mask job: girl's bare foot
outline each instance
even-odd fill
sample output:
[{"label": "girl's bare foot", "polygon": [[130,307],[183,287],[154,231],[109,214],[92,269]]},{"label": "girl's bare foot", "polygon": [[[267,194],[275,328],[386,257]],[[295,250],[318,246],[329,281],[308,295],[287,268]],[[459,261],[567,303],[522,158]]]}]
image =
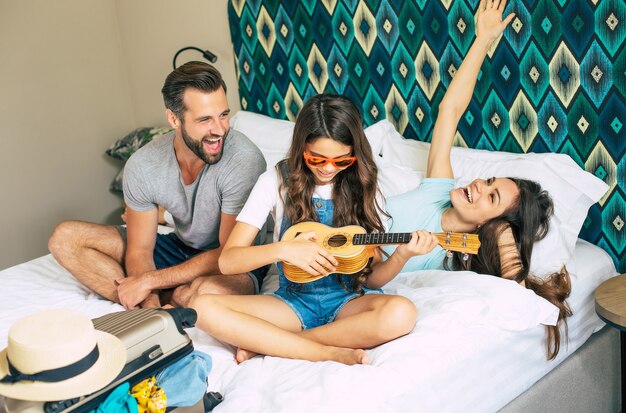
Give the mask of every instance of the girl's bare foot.
[{"label": "girl's bare foot", "polygon": [[238,364],[240,364],[247,360],[248,360],[260,354],[246,349],[238,348],[236,352],[236,354],[235,358]]},{"label": "girl's bare foot", "polygon": [[330,360],[336,361],[345,364],[349,365],[362,364],[368,364],[369,362],[367,354],[365,350],[359,349],[353,349],[333,347],[331,351],[331,356]]},{"label": "girl's bare foot", "polygon": [[[361,349],[355,349],[327,346],[328,351],[325,355],[321,355],[321,358],[316,357],[308,360],[315,361],[336,361],[348,365],[365,364],[369,364],[368,356],[366,351]],[[238,364],[240,364],[260,354],[259,353],[241,348],[237,348],[235,359]]]}]

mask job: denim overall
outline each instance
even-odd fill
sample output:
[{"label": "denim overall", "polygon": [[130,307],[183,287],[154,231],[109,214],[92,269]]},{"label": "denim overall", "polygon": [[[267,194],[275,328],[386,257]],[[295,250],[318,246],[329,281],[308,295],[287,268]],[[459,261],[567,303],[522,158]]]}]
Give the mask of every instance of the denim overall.
[{"label": "denim overall", "polygon": [[[335,273],[311,282],[302,284],[289,281],[284,275],[282,263],[278,263],[279,279],[279,289],[272,294],[288,304],[299,318],[304,330],[331,323],[346,303],[360,295],[359,293],[346,291],[338,281]],[[313,197],[313,201],[320,222],[326,225],[332,226],[333,222],[334,205],[332,200],[327,200]],[[291,224],[285,214],[282,219],[280,231],[280,239]],[[341,277],[348,290],[352,284],[352,276],[341,275]],[[375,290],[362,287],[365,294],[379,294],[383,291],[379,289]]]}]

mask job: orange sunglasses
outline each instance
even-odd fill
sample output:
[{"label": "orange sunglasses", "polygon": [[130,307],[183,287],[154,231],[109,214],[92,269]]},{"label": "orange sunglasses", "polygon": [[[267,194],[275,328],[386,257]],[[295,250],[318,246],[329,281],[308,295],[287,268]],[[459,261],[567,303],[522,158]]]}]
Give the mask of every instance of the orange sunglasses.
[{"label": "orange sunglasses", "polygon": [[357,159],[355,156],[349,157],[331,158],[309,155],[306,151],[303,155],[306,163],[309,167],[318,168],[324,167],[329,163],[333,164],[334,167],[339,168],[346,168],[354,164]]}]

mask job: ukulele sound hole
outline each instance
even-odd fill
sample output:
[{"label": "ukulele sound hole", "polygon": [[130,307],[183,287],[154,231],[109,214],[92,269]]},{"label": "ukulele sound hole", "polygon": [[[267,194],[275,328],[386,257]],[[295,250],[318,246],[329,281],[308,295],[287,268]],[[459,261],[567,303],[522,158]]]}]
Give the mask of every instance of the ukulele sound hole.
[{"label": "ukulele sound hole", "polygon": [[331,247],[340,247],[346,244],[348,238],[344,235],[332,235],[328,240],[328,245]]}]

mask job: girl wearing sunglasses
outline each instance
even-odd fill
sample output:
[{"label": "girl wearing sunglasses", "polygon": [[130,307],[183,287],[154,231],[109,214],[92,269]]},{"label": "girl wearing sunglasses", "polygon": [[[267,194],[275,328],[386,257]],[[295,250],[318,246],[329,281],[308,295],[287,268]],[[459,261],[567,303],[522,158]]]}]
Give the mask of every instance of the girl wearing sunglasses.
[{"label": "girl wearing sunglasses", "polygon": [[[259,178],[221,254],[219,265],[224,274],[242,273],[275,262],[286,261],[314,276],[327,275],[314,281],[300,284],[287,280],[279,263],[279,287],[273,294],[250,296],[231,296],[207,295],[196,297],[190,305],[198,311],[197,326],[221,341],[237,346],[236,361],[242,362],[257,354],[316,361],[332,360],[348,364],[368,363],[365,350],[409,333],[415,324],[417,313],[415,305],[405,297],[383,294],[380,288],[397,274],[411,256],[431,252],[437,242],[434,236],[424,231],[415,232],[410,243],[399,246],[390,258],[383,262],[378,254],[362,272],[347,276],[333,273],[337,262],[333,255],[312,240],[317,236],[313,231],[303,233],[288,241],[279,241],[290,226],[305,221],[317,221],[330,226],[360,225],[369,232],[384,232],[381,204],[377,183],[377,170],[369,144],[364,135],[360,112],[350,100],[341,96],[324,94],[313,97],[303,106],[296,120],[292,142],[287,158]],[[255,246],[254,241],[270,213],[275,220],[274,243]]]}]

